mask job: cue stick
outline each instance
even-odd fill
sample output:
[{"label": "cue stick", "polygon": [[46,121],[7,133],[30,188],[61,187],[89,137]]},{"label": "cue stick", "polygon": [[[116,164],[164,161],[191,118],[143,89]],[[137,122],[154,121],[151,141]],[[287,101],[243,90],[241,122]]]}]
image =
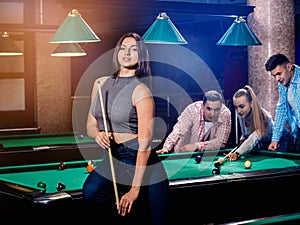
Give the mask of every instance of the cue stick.
[{"label": "cue stick", "polygon": [[[110,146],[108,149],[110,164],[112,176],[114,189],[115,195],[116,200],[117,210],[119,210],[119,200],[117,188],[115,174],[113,163],[111,150]],[[109,137],[106,121],[106,114],[104,109],[103,100],[101,89],[101,84],[99,79],[98,82],[98,89],[100,100],[101,106],[103,117],[104,126],[107,137]]]},{"label": "cue stick", "polygon": [[226,158],[231,154],[235,152],[240,146],[242,143],[243,142],[240,143],[227,154],[223,157]]},{"label": "cue stick", "polygon": [[238,138],[239,140],[238,127],[238,119],[236,109],[235,112],[235,130],[236,144],[240,143],[239,142],[239,141]]},{"label": "cue stick", "polygon": [[222,162],[221,162],[218,160],[222,158],[219,158],[214,164],[216,168],[217,166],[215,165],[219,165],[220,166],[225,163],[225,158],[226,160],[229,155],[230,154],[235,152],[241,144],[242,143],[239,144],[234,148],[227,154],[224,156]]}]

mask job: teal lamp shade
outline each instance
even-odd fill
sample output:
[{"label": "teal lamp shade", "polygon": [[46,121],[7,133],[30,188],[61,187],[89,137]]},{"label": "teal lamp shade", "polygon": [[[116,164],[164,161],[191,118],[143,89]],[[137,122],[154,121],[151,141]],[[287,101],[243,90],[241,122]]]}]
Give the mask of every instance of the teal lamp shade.
[{"label": "teal lamp shade", "polygon": [[159,14],[154,23],[150,26],[146,32],[142,37],[145,43],[162,44],[187,44],[187,42],[172,22],[165,12]]},{"label": "teal lamp shade", "polygon": [[261,45],[261,43],[246,23],[246,21],[241,17],[237,18],[236,18],[232,25],[229,28],[217,43],[217,45],[232,46],[244,46]]},{"label": "teal lamp shade", "polygon": [[99,38],[89,26],[81,16],[79,12],[75,9],[72,9],[61,25],[59,27],[53,36],[50,41],[50,43],[72,43],[91,42],[99,42],[100,40]]},{"label": "teal lamp shade", "polygon": [[0,37],[0,56],[19,56],[24,54],[20,51],[20,50],[10,38],[7,32],[5,31],[4,33],[3,31]]},{"label": "teal lamp shade", "polygon": [[85,56],[86,54],[86,53],[81,47],[78,43],[62,43],[57,46],[57,47],[51,54],[51,56],[62,57],[72,57]]}]

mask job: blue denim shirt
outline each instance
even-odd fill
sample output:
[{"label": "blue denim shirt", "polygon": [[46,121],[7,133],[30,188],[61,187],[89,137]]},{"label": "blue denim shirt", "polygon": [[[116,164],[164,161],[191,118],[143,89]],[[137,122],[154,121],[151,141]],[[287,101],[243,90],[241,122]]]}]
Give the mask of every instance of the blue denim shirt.
[{"label": "blue denim shirt", "polygon": [[[283,130],[285,129],[286,123],[288,121],[294,138],[296,139],[297,133],[297,126],[299,126],[300,128],[300,118],[297,118],[293,117],[293,114],[292,109],[288,102],[288,87],[285,86],[278,82],[278,86],[279,98],[276,108],[275,122],[273,127],[273,131],[272,140],[273,141],[279,142],[280,138],[282,135]],[[300,111],[300,67],[296,65],[293,65],[295,69],[295,73],[293,78],[290,84],[292,87],[292,93],[295,101],[295,105],[299,113]]]}]

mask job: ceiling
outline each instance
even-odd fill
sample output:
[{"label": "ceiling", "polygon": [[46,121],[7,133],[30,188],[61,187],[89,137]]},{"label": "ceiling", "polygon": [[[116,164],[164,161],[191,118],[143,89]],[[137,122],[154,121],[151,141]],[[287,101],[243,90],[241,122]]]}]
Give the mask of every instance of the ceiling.
[{"label": "ceiling", "polygon": [[172,21],[178,25],[203,23],[209,21],[220,20],[220,18],[226,18],[233,22],[232,16],[247,16],[254,11],[255,6],[247,6],[244,0],[213,0],[183,1],[175,0],[171,1],[159,0],[125,0],[87,0],[83,1],[69,0],[57,0],[67,9],[77,8],[84,19],[88,21],[90,25],[94,28],[96,32],[102,32],[100,33],[122,30],[126,30],[129,28],[144,29],[149,27],[154,21],[160,12],[166,12]]}]

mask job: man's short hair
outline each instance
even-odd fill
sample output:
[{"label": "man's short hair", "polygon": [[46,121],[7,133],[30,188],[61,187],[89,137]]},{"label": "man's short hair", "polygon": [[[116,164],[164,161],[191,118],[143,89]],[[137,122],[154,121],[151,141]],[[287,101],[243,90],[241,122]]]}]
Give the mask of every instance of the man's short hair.
[{"label": "man's short hair", "polygon": [[218,92],[214,90],[209,90],[211,91],[208,91],[204,94],[203,99],[203,104],[204,104],[208,101],[213,101],[211,102],[220,101],[222,103],[223,103],[223,99],[222,95]]},{"label": "man's short hair", "polygon": [[271,71],[275,69],[278,65],[281,65],[285,64],[290,63],[289,59],[283,54],[279,53],[277,54],[275,54],[270,57],[265,63],[265,67],[266,71]]}]

